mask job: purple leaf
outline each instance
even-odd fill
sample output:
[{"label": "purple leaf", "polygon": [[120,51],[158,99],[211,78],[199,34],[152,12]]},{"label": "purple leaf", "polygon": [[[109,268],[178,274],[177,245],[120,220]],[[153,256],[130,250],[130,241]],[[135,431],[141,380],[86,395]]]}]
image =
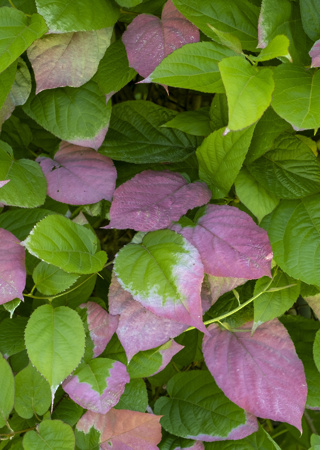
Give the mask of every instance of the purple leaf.
[{"label": "purple leaf", "polygon": [[174,341],[170,341],[172,342],[169,342],[169,346],[165,346],[167,347],[160,350],[159,351],[159,352],[162,357],[162,363],[159,369],[151,375],[149,376],[152,376],[162,371],[169,363],[175,354],[177,353],[184,348],[184,346],[179,344]]},{"label": "purple leaf", "polygon": [[225,293],[230,291],[240,285],[244,284],[248,280],[243,278],[219,277],[215,277],[208,274],[203,281],[201,297],[202,297],[202,306],[204,312],[208,311],[211,306]]},{"label": "purple leaf", "polygon": [[105,28],[96,31],[92,31],[56,34],[48,34],[37,40],[28,48],[28,56],[34,71],[36,82],[36,94],[46,89],[51,89],[68,86],[75,87],[80,87],[91,79],[97,70],[100,61],[110,43],[112,32],[112,28]]},{"label": "purple leaf", "polygon": [[320,40],[317,40],[314,44],[309,53],[309,54],[312,59],[311,67],[320,67]]},{"label": "purple leaf", "polygon": [[59,150],[55,155],[55,159],[45,158],[38,158],[43,172],[47,180],[47,194],[55,200],[72,205],[82,205],[96,203],[103,199],[111,201],[115,187],[116,175],[116,170],[111,159],[100,154],[93,150],[88,148],[75,146],[66,142],[62,142]]},{"label": "purple leaf", "polygon": [[158,450],[157,444],[161,441],[161,426],[159,422],[161,417],[157,415],[126,410],[121,410],[111,409],[107,414],[103,415],[88,411],[83,415],[77,424],[76,430],[88,434],[92,428],[100,433],[100,450],[108,450],[111,448],[119,450],[139,449],[140,450]]},{"label": "purple leaf", "polygon": [[118,316],[110,315],[99,305],[96,303],[89,301],[89,302],[81,304],[80,308],[84,309],[85,307],[87,310],[87,320],[89,331],[90,337],[94,344],[93,354],[95,358],[101,354],[106,347],[112,336],[115,332],[118,326],[119,318]]},{"label": "purple leaf", "polygon": [[4,229],[0,228],[0,304],[3,304],[17,298],[24,300],[22,293],[25,287],[26,282],[25,251],[19,240],[10,232]]},{"label": "purple leaf", "polygon": [[125,384],[129,382],[130,378],[127,372],[126,366],[120,362],[105,358],[96,358],[78,369],[75,374],[70,376],[63,382],[62,386],[64,390],[74,402],[85,408],[98,413],[103,414],[107,413],[113,406],[117,404],[125,388]]},{"label": "purple leaf", "polygon": [[4,181],[0,181],[0,188],[7,184],[10,180],[2,180]]},{"label": "purple leaf", "polygon": [[119,324],[116,332],[125,351],[129,362],[134,355],[140,351],[148,350],[159,346],[182,333],[188,326],[169,319],[161,318],[145,308],[138,302],[134,300],[131,294],[123,289],[119,283],[115,275],[113,274],[109,292],[109,310],[112,315],[120,314]]},{"label": "purple leaf", "polygon": [[211,192],[204,182],[188,183],[184,177],[180,174],[167,171],[159,172],[148,170],[140,173],[130,180],[123,184],[115,190],[113,200],[110,211],[110,223],[106,228],[110,228],[125,229],[130,228],[139,231],[152,231],[168,227],[172,221],[176,221],[190,209],[208,203],[211,197]]},{"label": "purple leaf", "polygon": [[304,411],[307,393],[307,388],[303,365],[297,355],[293,344],[285,328],[278,320],[274,319],[261,325],[251,337],[252,322],[242,326],[239,331],[231,332],[221,328],[215,324],[209,325],[210,337],[205,336],[203,342],[203,352],[205,361],[217,384],[231,401],[247,411],[257,416],[277,421],[284,421],[296,427],[301,431],[301,418]]},{"label": "purple leaf", "polygon": [[259,278],[263,276],[267,276],[271,277],[271,269],[272,251],[267,232],[257,226],[249,215],[234,207],[222,205],[208,205],[205,213],[199,220],[195,227],[182,227],[177,224],[170,227],[180,233],[194,245],[198,250],[201,256],[205,269],[205,273],[218,277],[227,277],[251,279]]},{"label": "purple leaf", "polygon": [[200,41],[200,36],[198,28],[191,23],[176,9],[171,0],[168,0],[164,7],[161,20],[157,17],[145,14],[138,15],[127,28],[122,37],[123,42],[126,48],[129,64],[132,67],[142,76],[146,78],[164,58],[175,50],[186,44]]}]

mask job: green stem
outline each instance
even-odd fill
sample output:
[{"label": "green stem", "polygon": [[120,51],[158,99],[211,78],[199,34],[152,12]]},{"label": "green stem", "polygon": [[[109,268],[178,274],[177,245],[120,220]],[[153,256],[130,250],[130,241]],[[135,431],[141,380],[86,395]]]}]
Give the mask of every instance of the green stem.
[{"label": "green stem", "polygon": [[15,5],[13,4],[12,0],[8,0],[8,1],[13,8],[17,9]]},{"label": "green stem", "polygon": [[13,435],[19,434],[30,431],[31,430],[33,430],[37,427],[36,426],[26,429],[17,431],[13,431],[12,429],[12,432],[7,434],[3,433],[0,434],[0,440],[4,440],[9,439],[9,438],[15,436]]}]

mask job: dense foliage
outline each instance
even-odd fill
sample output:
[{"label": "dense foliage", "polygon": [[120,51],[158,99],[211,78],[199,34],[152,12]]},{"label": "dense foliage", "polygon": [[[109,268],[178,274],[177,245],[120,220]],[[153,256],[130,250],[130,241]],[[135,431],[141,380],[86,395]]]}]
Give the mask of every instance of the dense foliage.
[{"label": "dense foliage", "polygon": [[320,168],[318,150],[320,111],[320,0],[6,0],[0,2],[0,449],[135,449],[139,450],[218,449],[315,449],[320,447],[320,225]]}]

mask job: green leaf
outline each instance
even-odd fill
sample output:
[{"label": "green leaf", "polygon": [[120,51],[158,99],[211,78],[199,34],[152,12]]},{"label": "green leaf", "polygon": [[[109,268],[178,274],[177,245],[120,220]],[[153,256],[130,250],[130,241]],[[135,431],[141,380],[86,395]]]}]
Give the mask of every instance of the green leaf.
[{"label": "green leaf", "polygon": [[273,73],[271,69],[254,67],[241,56],[233,56],[235,57],[225,58],[218,64],[223,82],[225,87],[228,101],[229,111],[229,115],[228,130],[238,130],[246,127],[254,123],[259,119],[270,104],[274,88]]},{"label": "green leaf", "polygon": [[262,50],[258,56],[253,56],[249,55],[249,59],[255,61],[267,61],[272,59],[282,57],[286,57],[291,63],[292,61],[289,51],[290,40],[284,35],[277,35],[270,41],[266,47],[262,49]]},{"label": "green leaf", "polygon": [[199,177],[208,184],[213,194],[213,198],[222,198],[227,195],[233,184],[240,170],[250,145],[254,129],[254,125],[243,130],[228,133],[227,135],[224,135],[224,128],[213,132],[204,140],[196,152],[199,164]]},{"label": "green leaf", "polygon": [[272,105],[277,114],[298,129],[311,129],[320,127],[320,110],[318,106],[320,99],[320,71],[312,69],[308,70],[301,66],[290,64],[282,64],[274,69],[275,90],[273,94]]},{"label": "green leaf", "polygon": [[44,203],[46,194],[46,180],[39,165],[35,161],[24,159],[16,161],[14,159],[12,150],[10,146],[4,142],[0,140],[0,180],[10,180],[7,184],[0,189],[0,202],[8,205],[33,208],[41,205]]},{"label": "green leaf", "polygon": [[113,108],[110,125],[107,138],[102,145],[99,152],[113,159],[137,164],[142,163],[169,162],[181,161],[187,158],[190,154],[194,152],[200,141],[195,137],[185,134],[178,130],[173,130],[159,127],[164,123],[176,116],[174,111],[161,107],[150,102],[149,101],[129,101],[116,104]]},{"label": "green leaf", "polygon": [[[288,276],[285,272],[279,271],[275,276],[267,292],[264,293],[254,301],[254,323],[251,331],[255,331],[257,327],[263,323],[273,319],[282,315],[292,306],[299,296],[300,290],[300,282]],[[270,277],[261,277],[256,283],[254,293],[256,295],[265,289],[270,282]]]},{"label": "green leaf", "polygon": [[231,440],[223,442],[216,442],[206,443],[206,450],[269,450],[282,450],[264,429],[260,426],[258,432],[254,433],[247,437],[243,439],[234,441],[235,440]]},{"label": "green leaf", "polygon": [[319,322],[312,320],[306,319],[300,316],[290,316],[286,315],[281,317],[280,320],[287,329],[294,344],[298,355],[302,362],[304,367],[308,389],[308,393],[306,406],[317,410],[320,406],[320,374],[315,364],[313,354],[313,346],[316,334],[320,327]]},{"label": "green leaf", "polygon": [[0,353],[0,373],[1,385],[0,406],[0,427],[3,427],[5,425],[14,404],[14,379],[13,374],[9,365],[7,361],[3,358]]},{"label": "green leaf", "polygon": [[98,251],[98,240],[94,233],[89,229],[83,226],[79,225],[64,217],[59,215],[49,215],[37,223],[23,244],[31,254],[48,263],[56,266],[69,273],[88,274],[98,272],[102,269],[107,259],[106,253],[102,251]]},{"label": "green leaf", "polygon": [[64,291],[74,284],[80,275],[67,273],[61,269],[55,266],[46,263],[42,261],[36,267],[33,272],[33,279],[36,286],[37,290],[41,292],[42,294],[52,296]]},{"label": "green leaf", "polygon": [[36,223],[48,215],[53,214],[51,210],[37,208],[37,209],[22,210],[20,209],[12,209],[5,212],[0,215],[0,228],[3,228],[9,231],[13,234],[20,240],[24,240],[28,235]]},{"label": "green leaf", "polygon": [[195,136],[206,136],[211,133],[210,120],[209,115],[209,111],[203,108],[196,111],[185,111],[180,113],[169,121],[162,125],[162,127],[171,128],[175,128],[183,132],[188,133]]},{"label": "green leaf", "polygon": [[0,333],[0,351],[3,355],[7,357],[20,352],[25,349],[24,336],[24,332],[27,322],[27,318],[18,316],[11,319],[5,319],[1,322]]},{"label": "green leaf", "polygon": [[31,95],[23,108],[27,114],[44,128],[61,139],[66,140],[92,139],[105,127],[109,120],[110,116],[110,108],[107,107],[105,97],[94,82],[91,81],[78,88],[67,87],[47,90],[41,92],[37,95]]},{"label": "green leaf", "polygon": [[74,402],[69,398],[64,397],[55,407],[52,415],[52,419],[59,419],[73,427],[76,424],[83,414],[84,410],[82,407]]},{"label": "green leaf", "polygon": [[37,371],[30,363],[29,365],[17,374],[15,378],[15,385],[16,389],[15,394],[15,410],[22,418],[29,419],[35,414],[42,415],[49,409],[51,401],[51,396],[50,387],[48,383]]},{"label": "green leaf", "polygon": [[43,305],[36,309],[32,314],[28,322],[25,332],[25,340],[26,346],[30,360],[36,368],[46,379],[50,384],[52,395],[53,396],[59,385],[78,365],[84,353],[85,341],[85,334],[83,324],[79,316],[75,311],[63,306],[54,309],[51,305]]},{"label": "green leaf", "polygon": [[117,92],[132,80],[136,76],[137,72],[132,68],[129,65],[125,47],[121,39],[119,39],[110,46],[107,50],[99,65],[97,72],[93,79],[98,84],[101,91],[106,94],[113,92]]},{"label": "green leaf", "polygon": [[176,50],[165,58],[156,68],[148,78],[150,81],[175,87],[197,90],[202,92],[217,93],[224,93],[224,88],[219,71],[218,62],[227,57],[234,56],[234,52],[226,47],[214,42],[199,42],[185,45],[179,49]]},{"label": "green leaf", "polygon": [[142,412],[145,412],[148,404],[148,398],[147,391],[145,383],[142,379],[133,379],[125,386],[125,390],[115,408],[116,409],[123,409]]},{"label": "green leaf", "polygon": [[200,2],[197,0],[173,0],[174,4],[183,15],[207,35],[213,39],[216,39],[216,33],[208,26],[210,25],[223,32],[231,33],[241,41],[243,48],[247,50],[256,51],[257,41],[257,28],[259,12],[259,8],[247,0],[230,0],[227,2],[223,0],[216,0],[213,2],[209,0],[204,0]]},{"label": "green leaf", "polygon": [[68,306],[73,309],[77,307],[82,303],[86,302],[92,293],[95,287],[97,279],[97,274],[90,275],[84,275],[80,276],[73,286],[68,290],[55,298],[52,303],[54,307],[61,306]]},{"label": "green leaf", "polygon": [[129,8],[131,8],[142,3],[143,0],[116,0],[118,4],[122,7]]},{"label": "green leaf", "polygon": [[0,96],[0,108],[1,108],[5,101],[10,91],[14,81],[16,73],[17,67],[17,62],[15,61],[4,71],[0,74],[0,83],[1,87]]},{"label": "green leaf", "polygon": [[112,1],[96,0],[77,0],[77,2],[70,0],[36,0],[37,10],[44,18],[51,32],[57,32],[88,31],[101,29],[107,27],[113,26],[119,17],[119,9]]},{"label": "green leaf", "polygon": [[210,124],[213,131],[223,127],[226,127],[228,122],[228,107],[227,98],[225,94],[216,94],[214,97],[210,107]]},{"label": "green leaf", "polygon": [[[227,437],[231,430],[245,423],[246,420],[244,411],[229,400],[218,387],[210,373],[206,371],[196,371],[180,373],[171,378],[167,385],[167,390],[170,397],[162,397],[155,402],[155,414],[163,415],[160,422],[164,429],[173,434],[181,437],[201,439],[201,436],[218,436],[223,438]],[[181,421],[181,413],[184,417]]]},{"label": "green leaf", "polygon": [[320,6],[320,0],[300,0],[299,2],[300,6],[301,16],[303,28],[306,33],[313,42],[320,38],[320,19],[318,14]]},{"label": "green leaf", "polygon": [[274,196],[269,194],[259,182],[252,176],[248,170],[244,167],[242,168],[235,181],[235,185],[236,193],[239,199],[257,218],[260,222],[264,216],[272,212],[279,203],[279,199]]},{"label": "green leaf", "polygon": [[273,251],[274,258],[278,265],[289,275],[304,282],[317,285],[319,282],[320,260],[320,247],[315,244],[319,241],[320,227],[320,213],[319,194],[296,200],[282,200],[276,209],[272,213],[268,231],[270,241]]},{"label": "green leaf", "polygon": [[313,346],[313,349],[314,361],[319,372],[320,372],[320,329],[316,334]]},{"label": "green leaf", "polygon": [[14,312],[19,305],[20,305],[21,301],[21,300],[17,298],[18,299],[11,300],[11,301],[4,304],[3,305],[4,309],[10,313],[10,319],[12,319]]},{"label": "green leaf", "polygon": [[263,156],[247,166],[247,168],[251,175],[266,189],[268,193],[277,197],[288,199],[292,199],[304,197],[308,195],[314,194],[320,191],[320,164],[309,146],[304,142],[293,135],[287,134],[283,134],[275,140],[272,150],[264,154]]},{"label": "green leaf", "polygon": [[42,450],[46,447],[51,449],[68,450],[74,450],[75,446],[75,437],[72,428],[68,425],[59,420],[45,420],[39,424],[36,431],[31,430],[24,435],[23,442],[23,446],[24,450]]},{"label": "green leaf", "polygon": [[162,356],[159,351],[161,347],[160,348],[147,350],[148,351],[141,351],[135,354],[128,365],[128,372],[131,379],[135,379],[144,378],[149,376],[158,371],[162,363]]},{"label": "green leaf", "polygon": [[230,33],[224,32],[215,28],[211,25],[207,24],[210,29],[216,34],[220,43],[225,46],[232,50],[236,53],[238,54],[242,54],[242,46],[240,41],[239,38],[234,35]]},{"label": "green leaf", "polygon": [[27,17],[23,12],[13,8],[5,7],[0,7],[0,73],[11,64],[31,45],[33,41],[41,37],[45,33],[48,31],[44,20],[39,14],[34,14],[30,17]]}]

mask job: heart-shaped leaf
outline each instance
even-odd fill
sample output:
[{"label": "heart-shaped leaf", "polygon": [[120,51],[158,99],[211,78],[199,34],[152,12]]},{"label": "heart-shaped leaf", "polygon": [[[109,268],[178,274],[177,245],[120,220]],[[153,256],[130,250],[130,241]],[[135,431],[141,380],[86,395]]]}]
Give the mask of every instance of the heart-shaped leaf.
[{"label": "heart-shaped leaf", "polygon": [[80,205],[96,203],[104,199],[111,201],[114,192],[117,173],[112,160],[102,155],[91,149],[63,142],[55,156],[54,160],[42,157],[37,159],[47,180],[47,195],[57,201],[73,205]]},{"label": "heart-shaped leaf", "polygon": [[171,0],[168,0],[163,9],[161,20],[157,17],[151,15],[143,14],[138,15],[127,28],[123,34],[122,39],[125,45],[130,66],[134,68],[141,76],[147,77],[166,56],[187,43],[198,42],[200,37],[198,29],[191,23],[176,9]]}]

